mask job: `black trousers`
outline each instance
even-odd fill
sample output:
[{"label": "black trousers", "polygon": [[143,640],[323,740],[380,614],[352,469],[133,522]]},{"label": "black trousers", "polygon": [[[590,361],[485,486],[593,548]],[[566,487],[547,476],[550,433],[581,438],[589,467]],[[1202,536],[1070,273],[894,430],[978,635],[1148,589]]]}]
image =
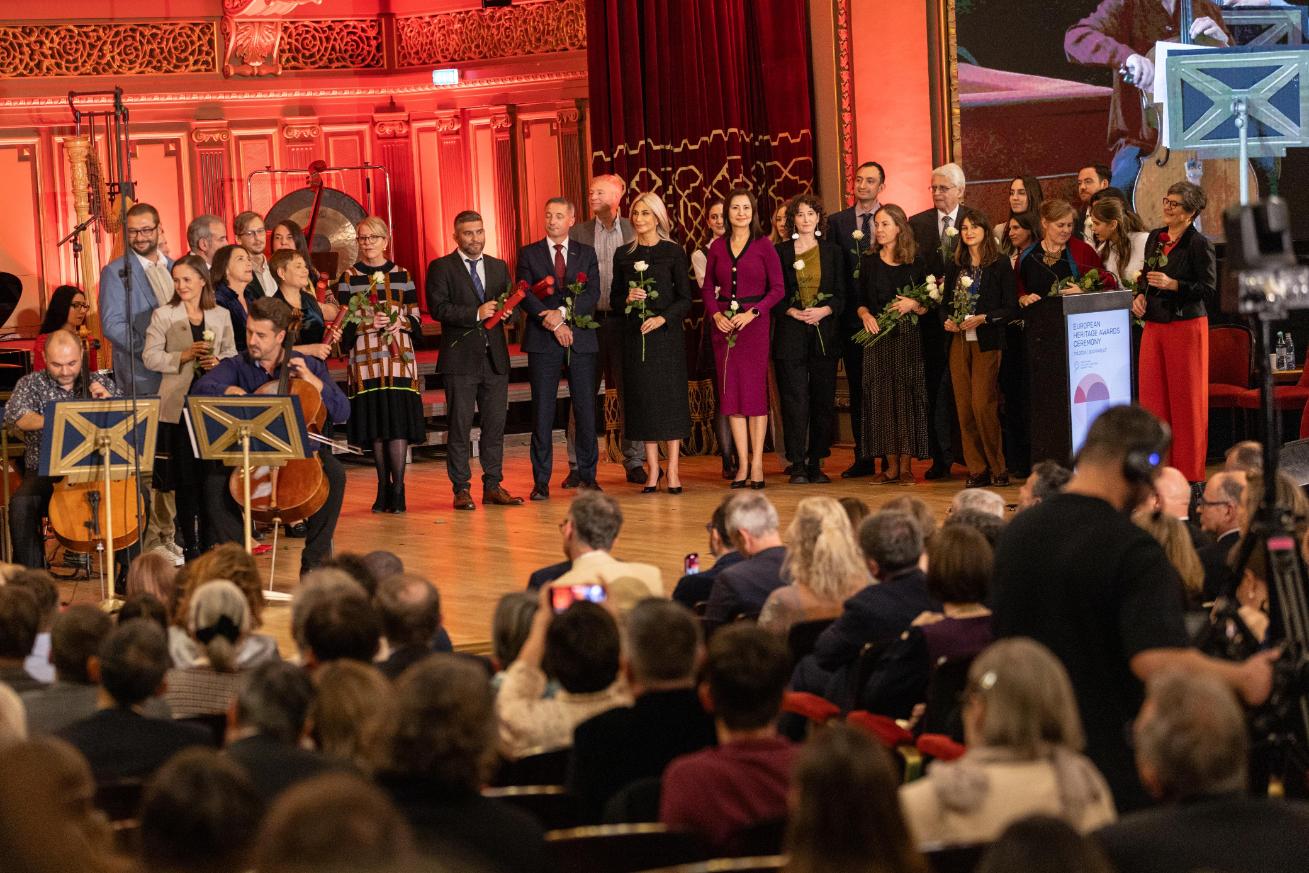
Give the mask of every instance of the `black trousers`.
[{"label": "black trousers", "polygon": [[830,358],[774,359],[774,369],[780,397],[786,458],[789,463],[809,467],[817,467],[820,460],[830,454],[834,422],[837,360]]},{"label": "black trousers", "polygon": [[508,401],[508,373],[496,374],[487,355],[481,357],[481,372],[473,374],[444,375],[447,404],[448,437],[447,448],[447,472],[455,494],[469,489],[471,480],[470,460],[471,454],[471,432],[475,411],[480,413],[479,456],[483,473],[483,491],[497,487],[502,482],[503,443]]},{"label": "black trousers", "polygon": [[[345,469],[325,445],[317,451],[329,484],[329,494],[322,508],[306,520],[306,537],[301,559],[301,574],[312,569],[331,556],[333,539],[342,506],[346,484]],[[203,487],[205,508],[215,544],[230,542],[244,544],[243,509],[230,495],[229,481],[234,468],[216,464],[208,464]]]},{"label": "black trousers", "polygon": [[45,568],[45,553],[41,525],[47,513],[56,478],[39,476],[30,472],[23,479],[21,485],[11,496],[8,521],[14,561],[28,568]]},{"label": "black trousers", "polygon": [[530,448],[534,485],[548,487],[552,473],[553,457],[552,433],[557,409],[557,393],[562,374],[566,369],[570,390],[570,400],[575,426],[576,466],[578,476],[583,483],[595,482],[598,453],[596,431],[596,403],[593,394],[598,383],[596,374],[597,354],[572,352],[571,360],[567,349],[560,347],[548,352],[529,353],[529,377],[532,393],[533,425]]},{"label": "black trousers", "polygon": [[842,355],[848,388],[849,410],[853,438],[855,460],[868,459],[862,437],[863,399],[863,364],[864,346],[850,338],[862,325],[854,327],[845,324],[842,329],[845,333],[845,340]]}]

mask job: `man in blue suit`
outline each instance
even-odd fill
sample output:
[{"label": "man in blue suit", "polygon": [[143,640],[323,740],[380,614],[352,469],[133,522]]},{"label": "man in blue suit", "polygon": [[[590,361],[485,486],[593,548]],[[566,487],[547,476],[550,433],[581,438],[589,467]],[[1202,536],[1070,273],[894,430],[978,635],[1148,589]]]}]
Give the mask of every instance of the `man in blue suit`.
[{"label": "man in blue suit", "polygon": [[[162,375],[145,367],[141,359],[146,333],[154,309],[168,302],[174,292],[170,270],[173,263],[159,251],[160,219],[157,210],[143,201],[131,207],[126,215],[125,230],[129,251],[103,268],[100,275],[98,305],[103,333],[113,346],[113,366],[115,382],[127,394],[134,385],[137,396],[156,395]],[[129,286],[130,290],[130,323],[128,316]]]},{"label": "man in blue suit", "polygon": [[[548,500],[553,460],[552,432],[555,419],[557,391],[562,371],[567,368],[574,422],[578,485],[599,490],[595,480],[597,460],[595,385],[598,344],[595,330],[574,326],[576,317],[594,315],[601,287],[596,250],[569,238],[569,230],[576,221],[574,204],[561,197],[548,200],[545,211],[546,239],[521,248],[517,262],[517,278],[533,284],[548,276],[555,277],[554,293],[543,300],[529,293],[521,305],[528,315],[522,347],[528,356],[534,420],[530,451],[534,482],[530,500]],[[578,283],[580,275],[586,277],[580,292],[574,296],[568,286]]]}]

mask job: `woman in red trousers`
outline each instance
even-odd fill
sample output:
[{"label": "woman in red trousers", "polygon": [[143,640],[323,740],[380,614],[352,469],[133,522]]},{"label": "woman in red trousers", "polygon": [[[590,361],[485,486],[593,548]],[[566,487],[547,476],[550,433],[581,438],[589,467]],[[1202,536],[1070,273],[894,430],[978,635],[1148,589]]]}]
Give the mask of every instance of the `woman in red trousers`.
[{"label": "woman in red trousers", "polygon": [[1133,314],[1145,320],[1139,359],[1139,403],[1171,426],[1173,434],[1171,461],[1192,483],[1204,481],[1207,446],[1208,401],[1208,324],[1206,303],[1216,292],[1216,259],[1212,243],[1192,225],[1207,203],[1205,193],[1193,183],[1179,182],[1169,187],[1163,200],[1165,227],[1151,231],[1146,243],[1146,271],[1132,306]]}]

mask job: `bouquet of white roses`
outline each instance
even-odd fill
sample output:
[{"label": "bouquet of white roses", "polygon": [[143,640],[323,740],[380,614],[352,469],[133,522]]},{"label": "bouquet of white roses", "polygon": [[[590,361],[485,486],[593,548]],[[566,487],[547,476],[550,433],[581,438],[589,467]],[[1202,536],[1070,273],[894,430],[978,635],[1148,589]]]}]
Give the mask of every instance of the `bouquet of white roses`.
[{"label": "bouquet of white roses", "polygon": [[972,277],[966,274],[962,274],[957,281],[952,295],[950,317],[957,325],[961,325],[968,318],[976,314],[977,293],[973,292],[972,288],[975,283]]},{"label": "bouquet of white roses", "polygon": [[[917,324],[919,316],[913,311],[902,315],[892,301],[886,305],[877,317],[878,332],[874,334],[865,329],[859,331],[851,337],[866,348],[870,347],[887,335],[904,320],[908,320],[910,324]],[[930,274],[923,283],[902,287],[896,295],[908,298],[928,309],[939,304],[942,299],[942,291],[936,277]]]}]

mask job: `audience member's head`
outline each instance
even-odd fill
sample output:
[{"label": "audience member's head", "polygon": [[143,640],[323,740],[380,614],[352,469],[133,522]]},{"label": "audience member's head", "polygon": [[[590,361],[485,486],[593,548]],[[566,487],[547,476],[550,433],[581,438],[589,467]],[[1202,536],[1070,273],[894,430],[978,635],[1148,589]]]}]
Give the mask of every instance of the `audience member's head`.
[{"label": "audience member's head", "polygon": [[1113,873],[1113,867],[1098,844],[1091,838],[1081,835],[1062,819],[1049,816],[1030,816],[1010,824],[987,850],[977,869],[977,873],[1013,873],[1018,870],[1027,873]]},{"label": "audience member's head", "polygon": [[979,488],[972,488],[957,492],[953,497],[947,514],[951,515],[964,510],[971,510],[993,514],[998,517],[1003,518],[1005,514],[1005,502],[1003,497],[996,492]]},{"label": "audience member's head", "polygon": [[126,708],[142,703],[160,690],[170,662],[165,633],[158,625],[145,619],[134,619],[118,625],[105,639],[100,648],[98,659],[98,668],[100,684],[117,705]]},{"label": "audience member's head", "polygon": [[1180,519],[1188,519],[1192,491],[1189,482],[1181,471],[1174,467],[1168,466],[1161,468],[1155,480],[1155,505],[1168,516]]},{"label": "audience member's head", "polygon": [[156,550],[152,550],[138,555],[130,564],[126,580],[125,597],[130,598],[138,594],[149,594],[165,604],[171,603],[175,596],[175,590],[178,568],[173,560]]},{"label": "audience member's head", "polygon": [[353,579],[363,588],[370,599],[376,597],[379,583],[384,577],[377,576],[363,556],[349,552],[341,552],[333,555],[321,563],[319,567],[337,568],[343,571]]},{"label": "audience member's head", "polygon": [[25,740],[28,736],[26,708],[18,694],[8,684],[0,683],[0,748]]},{"label": "audience member's head", "polygon": [[1204,568],[1193,543],[1186,521],[1173,516],[1162,510],[1142,510],[1133,514],[1133,522],[1152,536],[1162,547],[1170,563],[1177,572],[1190,599],[1197,600],[1201,597],[1204,583]]},{"label": "audience member's head", "polygon": [[923,553],[924,547],[923,535],[917,521],[910,515],[904,512],[882,509],[863,520],[858,534],[860,548],[874,576],[884,581],[887,577],[916,565]]},{"label": "audience member's head", "polygon": [[6,585],[0,586],[0,662],[22,662],[31,652],[38,633],[41,620],[40,606],[36,597],[30,590]]},{"label": "audience member's head", "polygon": [[781,544],[778,513],[770,501],[761,494],[750,493],[732,497],[727,506],[725,522],[734,547],[744,555],[750,557],[765,549]]},{"label": "audience member's head", "polygon": [[348,573],[337,568],[320,568],[314,569],[303,575],[291,601],[291,633],[303,657],[307,650],[304,634],[304,627],[309,613],[319,604],[341,593],[352,593],[367,599],[367,592]]},{"label": "audience member's head", "polygon": [[237,668],[237,652],[239,643],[250,630],[251,622],[248,603],[244,595],[236,585],[226,580],[215,580],[201,585],[193,591],[189,600],[187,623],[187,632],[200,648],[210,667],[219,672],[235,672]]},{"label": "audience member's head", "polygon": [[987,599],[993,563],[992,547],[978,530],[964,524],[946,522],[927,549],[928,566],[926,573],[926,586],[933,599],[943,604],[963,605],[984,603]]},{"label": "audience member's head", "polygon": [[393,552],[385,550],[375,550],[363,556],[363,562],[375,579],[381,581],[405,572],[403,561]]},{"label": "audience member's head", "polygon": [[501,597],[494,612],[492,631],[492,657],[497,670],[504,670],[516,659],[530,632],[535,614],[540,604],[539,597],[528,592],[512,592]]},{"label": "audience member's head", "polygon": [[1248,737],[1243,712],[1232,691],[1220,681],[1205,675],[1169,672],[1152,676],[1148,682],[1146,699],[1134,727],[1137,768],[1143,784],[1156,799],[1178,801],[1213,795],[1245,793],[1247,785]]},{"label": "audience member's head", "polygon": [[1224,470],[1228,472],[1243,472],[1248,475],[1262,473],[1263,469],[1263,448],[1261,443],[1253,440],[1246,440],[1237,443],[1227,450],[1225,457]]},{"label": "audience member's head", "polygon": [[40,615],[39,632],[49,632],[59,611],[59,596],[55,581],[48,571],[40,569],[26,569],[14,575],[8,580],[7,585],[17,588],[23,588],[31,592],[36,599]]},{"label": "audience member's head", "polygon": [[927,868],[913,844],[901,810],[898,795],[899,777],[886,751],[864,732],[844,726],[836,726],[817,733],[803,747],[793,775],[790,803],[791,807],[786,837],[787,873],[822,873],[836,870],[845,873],[919,873]]},{"label": "audience member's head", "polygon": [[307,661],[315,666],[342,659],[348,659],[371,664],[379,649],[382,632],[381,622],[376,610],[365,595],[359,592],[345,591],[332,594],[313,606],[306,616],[303,631]]},{"label": "audience member's head", "polygon": [[623,662],[629,686],[643,691],[692,686],[702,653],[702,638],[699,624],[694,614],[680,603],[660,598],[647,598],[638,603],[628,614],[624,626]]},{"label": "audience member's head", "polygon": [[592,490],[586,490],[576,496],[570,505],[562,529],[564,552],[570,560],[591,551],[609,551],[620,531],[623,521],[622,511],[617,501],[611,496]]},{"label": "audience member's head", "polygon": [[1242,528],[1247,480],[1247,475],[1242,471],[1223,471],[1214,474],[1207,482],[1199,504],[1198,512],[1200,527],[1205,531],[1219,537]]},{"label": "audience member's head", "polygon": [[604,607],[587,601],[577,601],[563,612],[553,617],[546,632],[542,668],[546,674],[557,680],[562,688],[571,693],[594,693],[608,688],[616,679],[619,668],[620,639],[616,621]]},{"label": "audience member's head", "polygon": [[917,522],[925,544],[931,540],[938,528],[937,522],[934,514],[928,505],[920,498],[908,495],[903,495],[890,499],[880,506],[878,511],[891,511],[907,513]]},{"label": "audience member's head", "polygon": [[471,794],[481,790],[494,765],[497,730],[493,693],[482,669],[468,660],[440,653],[413,666],[398,679],[395,691],[397,714],[396,728],[392,741],[389,767],[392,771],[421,779],[441,794]]},{"label": "audience member's head", "polygon": [[867,503],[860,498],[851,496],[840,497],[838,501],[846,513],[852,531],[857,531],[864,518],[870,514],[871,510]]},{"label": "audience member's head", "polygon": [[113,628],[113,620],[103,611],[89,604],[73,604],[56,618],[51,635],[51,662],[59,681],[85,685],[93,684],[90,673],[91,660],[97,657],[100,647]]},{"label": "audience member's head", "polygon": [[1020,488],[1018,507],[1019,511],[1029,509],[1046,499],[1062,491],[1072,475],[1072,471],[1055,461],[1047,460],[1036,463],[1032,468],[1031,473]]},{"label": "audience member's head", "polygon": [[250,612],[250,626],[252,630],[261,627],[264,602],[262,581],[254,558],[236,543],[226,543],[217,546],[189,562],[185,569],[185,588],[181,593],[174,619],[176,625],[185,629],[189,614],[189,600],[196,589],[208,582],[221,579],[229,581],[237,586],[246,598]]},{"label": "audience member's head", "polygon": [[416,857],[411,830],[403,815],[380,789],[359,776],[342,773],[330,773],[297,783],[278,796],[264,820],[257,843],[254,868],[263,873],[394,873],[407,869]]},{"label": "audience member's head", "polygon": [[707,526],[709,537],[709,552],[716,557],[731,551],[734,549],[730,532],[727,527],[727,508],[733,496],[729,495],[723,498],[715,509]]},{"label": "audience member's head", "polygon": [[1084,739],[1080,717],[1067,672],[1060,661],[1044,646],[1030,638],[1014,637],[995,642],[975,658],[969,670],[963,717],[967,746],[1003,748],[1025,760],[1035,759],[1058,747],[1075,751],[1082,750]]},{"label": "audience member's head", "polygon": [[783,695],[791,673],[790,657],[785,642],[779,636],[747,623],[739,623],[723,628],[713,635],[708,645],[700,690],[701,700],[722,730],[730,732],[756,732],[773,725],[779,716]]},{"label": "audience member's head", "polygon": [[822,601],[843,601],[868,584],[867,570],[857,545],[845,511],[835,499],[828,497],[811,497],[800,500],[786,537],[787,542],[782,574],[794,584],[808,589]]},{"label": "audience member's head", "polygon": [[264,806],[246,772],[235,762],[213,749],[193,748],[178,753],[163,765],[151,780],[144,794],[140,817],[141,853],[146,869],[163,873],[240,873],[250,869],[254,844]]},{"label": "audience member's head", "polygon": [[[943,524],[943,528],[953,526],[964,526],[972,528],[982,535],[990,547],[994,550],[1007,524],[1007,518],[994,515],[990,513],[974,509],[964,509],[949,515]],[[930,541],[928,545],[930,551]]]},{"label": "audience member's head", "polygon": [[325,665],[316,674],[316,694],[310,706],[309,720],[312,736],[320,751],[328,758],[352,764],[361,772],[370,774],[385,765],[395,721],[395,700],[392,685],[375,667],[354,660],[342,659]]},{"label": "audience member's head", "polygon": [[121,624],[134,619],[145,619],[153,622],[167,633],[170,626],[170,616],[167,606],[152,594],[140,593],[131,596],[126,599],[116,615],[117,622]]},{"label": "audience member's head", "polygon": [[[1303,538],[1309,525],[1309,498],[1293,477],[1279,470],[1277,476],[1275,499],[1278,507],[1289,510],[1292,522],[1299,538]],[[1243,536],[1248,531],[1251,521],[1256,517],[1258,508],[1264,497],[1264,476],[1260,473],[1248,474],[1241,516],[1241,532]]]},{"label": "audience member's head", "polygon": [[1142,406],[1122,405],[1108,408],[1094,420],[1076,457],[1075,477],[1084,474],[1102,483],[1110,490],[1105,499],[1121,511],[1134,510],[1155,493],[1154,483],[1158,476],[1159,465],[1171,443],[1171,429]]},{"label": "audience member's head", "polygon": [[238,731],[247,730],[289,745],[297,745],[305,732],[305,726],[315,694],[315,689],[305,670],[280,660],[265,662],[248,671],[239,687],[232,708],[232,720]]},{"label": "audience member's head", "polygon": [[376,600],[384,634],[390,647],[394,649],[410,646],[430,648],[440,628],[442,619],[439,595],[434,585],[424,577],[412,573],[387,578],[379,585]]}]

